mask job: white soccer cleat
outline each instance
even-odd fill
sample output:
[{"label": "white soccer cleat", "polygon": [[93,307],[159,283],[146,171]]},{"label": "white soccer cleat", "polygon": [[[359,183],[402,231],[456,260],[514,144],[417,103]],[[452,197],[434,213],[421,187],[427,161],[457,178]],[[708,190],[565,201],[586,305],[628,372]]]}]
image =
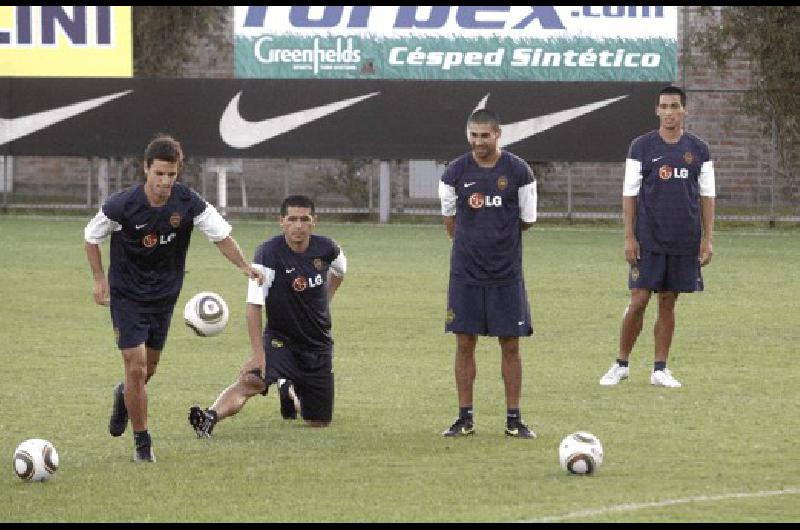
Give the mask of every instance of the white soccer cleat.
[{"label": "white soccer cleat", "polygon": [[620,381],[629,377],[629,367],[623,367],[615,363],[600,380],[600,385],[605,386],[610,386],[617,385]]},{"label": "white soccer cleat", "polygon": [[674,378],[669,369],[665,368],[664,370],[656,370],[652,372],[650,380],[651,385],[672,388],[679,388],[683,385],[678,380]]}]

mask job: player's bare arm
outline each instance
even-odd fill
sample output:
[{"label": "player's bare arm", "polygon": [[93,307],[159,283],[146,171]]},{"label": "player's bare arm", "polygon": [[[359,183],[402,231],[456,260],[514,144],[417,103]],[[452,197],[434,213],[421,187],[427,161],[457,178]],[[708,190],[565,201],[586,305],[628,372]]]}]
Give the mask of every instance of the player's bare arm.
[{"label": "player's bare arm", "polygon": [[249,264],[245,258],[237,242],[230,236],[216,243],[215,243],[224,256],[232,263],[243,272],[244,275],[257,281],[258,285],[262,285],[264,281],[263,273]]},{"label": "player's bare arm", "polygon": [[93,295],[95,302],[99,305],[109,305],[109,288],[108,281],[103,269],[102,262],[101,253],[99,245],[85,242],[85,248],[88,260],[92,271],[93,279]]},{"label": "player's bare arm", "polygon": [[715,197],[701,196],[701,212],[703,233],[700,246],[699,253],[700,266],[702,267],[710,263],[713,253],[712,245],[715,210]]},{"label": "player's bare arm", "polygon": [[246,318],[251,347],[252,357],[254,361],[254,367],[258,367],[262,378],[266,375],[266,363],[264,353],[263,340],[262,313],[263,309],[261,305],[247,303]]},{"label": "player's bare arm", "polygon": [[455,226],[456,216],[444,216],[443,219],[446,232],[450,240],[453,240],[455,232]]},{"label": "player's bare arm", "polygon": [[334,272],[329,272],[328,277],[327,290],[328,302],[332,301],[333,298],[340,285],[341,285],[344,279],[343,277],[337,276]]},{"label": "player's bare arm", "polygon": [[623,213],[625,240],[624,252],[626,261],[631,265],[635,265],[640,256],[640,246],[634,235],[634,223],[636,212],[636,196],[623,196]]}]

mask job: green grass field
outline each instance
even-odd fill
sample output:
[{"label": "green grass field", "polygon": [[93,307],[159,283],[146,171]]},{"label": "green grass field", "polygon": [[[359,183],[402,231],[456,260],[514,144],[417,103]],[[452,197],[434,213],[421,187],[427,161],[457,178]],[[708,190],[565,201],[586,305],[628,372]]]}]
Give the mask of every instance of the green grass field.
[{"label": "green grass field", "polygon": [[[540,225],[525,234],[525,273],[537,334],[521,342],[524,353],[523,415],[540,437],[532,441],[505,439],[503,390],[497,342],[486,337],[479,341],[475,395],[476,435],[466,439],[446,440],[438,434],[455,419],[457,404],[452,372],[454,337],[443,332],[449,246],[441,226],[320,224],[317,232],[336,238],[348,255],[348,275],[333,304],[336,388],[334,422],[328,430],[314,430],[280,419],[276,395],[254,398],[240,414],[218,425],[213,440],[197,440],[185,419],[190,405],[207,406],[236,376],[249,351],[244,318],[245,279],[197,232],[189,253],[185,283],[159,370],[148,386],[151,430],[158,462],[154,465],[133,465],[131,429],[117,440],[106,433],[112,388],[122,378],[122,363],[114,342],[107,309],[93,304],[89,271],[82,245],[83,220],[0,215],[0,452],[7,472],[0,474],[0,521],[565,521],[569,522],[800,521],[800,464],[796,445],[800,431],[798,269],[800,250],[799,232],[717,231],[712,265],[704,270],[707,292],[680,297],[670,367],[685,386],[676,390],[650,387],[655,307],[651,307],[631,364],[631,379],[617,387],[603,388],[596,383],[615,357],[620,319],[628,299],[621,227]],[[231,307],[231,320],[223,335],[206,339],[193,336],[181,322],[182,304],[201,289],[220,292]],[[18,442],[35,436],[51,440],[61,454],[59,473],[48,483],[25,484],[11,473],[12,454]],[[569,476],[558,467],[557,446],[563,436],[579,429],[593,432],[604,442],[605,462],[594,477]],[[234,221],[234,234],[248,257],[260,241],[278,232],[277,222]]]}]

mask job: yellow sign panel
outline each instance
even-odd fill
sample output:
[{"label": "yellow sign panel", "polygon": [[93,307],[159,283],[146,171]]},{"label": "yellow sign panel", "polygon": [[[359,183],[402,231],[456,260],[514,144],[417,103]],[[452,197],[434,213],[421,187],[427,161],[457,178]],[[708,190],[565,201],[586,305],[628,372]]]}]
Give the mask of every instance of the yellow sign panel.
[{"label": "yellow sign panel", "polygon": [[0,76],[27,77],[132,77],[132,48],[131,6],[0,6]]}]

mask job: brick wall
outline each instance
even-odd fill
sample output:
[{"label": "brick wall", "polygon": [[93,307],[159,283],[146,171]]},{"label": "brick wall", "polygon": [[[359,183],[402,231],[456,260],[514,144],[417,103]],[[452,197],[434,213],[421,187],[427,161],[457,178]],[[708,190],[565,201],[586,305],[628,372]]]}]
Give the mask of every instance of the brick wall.
[{"label": "brick wall", "polygon": [[[689,96],[686,129],[706,140],[710,147],[717,174],[718,213],[769,214],[771,195],[774,188],[776,213],[800,215],[800,195],[796,178],[771,170],[775,157],[771,136],[757,119],[741,114],[735,100],[752,82],[752,67],[748,61],[740,57],[731,62],[728,69],[721,72],[695,51],[687,53],[687,36],[715,21],[715,16],[701,17],[698,7],[680,7],[678,29],[679,51],[679,79],[675,82],[687,90]],[[241,172],[229,172],[228,177],[229,205],[241,205],[241,178],[246,179],[248,202],[251,206],[275,205],[286,192],[303,192],[314,196],[321,204],[334,207],[351,206],[346,198],[322,189],[318,178],[324,172],[337,172],[337,160],[285,159],[260,160],[244,159]],[[532,161],[539,183],[540,204],[543,211],[565,211],[567,202],[567,181],[571,178],[573,188],[572,203],[576,211],[619,211],[625,152],[620,154],[620,163],[558,163],[538,164]],[[41,159],[21,157],[15,165],[15,194],[76,197],[78,202],[86,202],[87,160],[50,157]],[[183,76],[199,78],[233,78],[232,42],[222,49],[217,49],[201,38],[196,44],[194,58],[185,64]],[[437,200],[408,199],[408,163],[392,163],[393,207],[437,207]],[[216,182],[212,175],[202,173],[202,159],[194,159],[193,171],[186,174],[184,179],[200,191],[204,178],[207,198],[213,202],[216,198]],[[363,169],[373,176],[373,206],[378,204],[378,163],[373,163]],[[128,162],[126,176],[112,179],[112,184],[128,185],[134,178]],[[231,9],[224,31],[229,35],[233,34]],[[116,174],[125,163],[112,164],[112,174]],[[657,118],[653,115],[653,128],[657,127]]]}]

